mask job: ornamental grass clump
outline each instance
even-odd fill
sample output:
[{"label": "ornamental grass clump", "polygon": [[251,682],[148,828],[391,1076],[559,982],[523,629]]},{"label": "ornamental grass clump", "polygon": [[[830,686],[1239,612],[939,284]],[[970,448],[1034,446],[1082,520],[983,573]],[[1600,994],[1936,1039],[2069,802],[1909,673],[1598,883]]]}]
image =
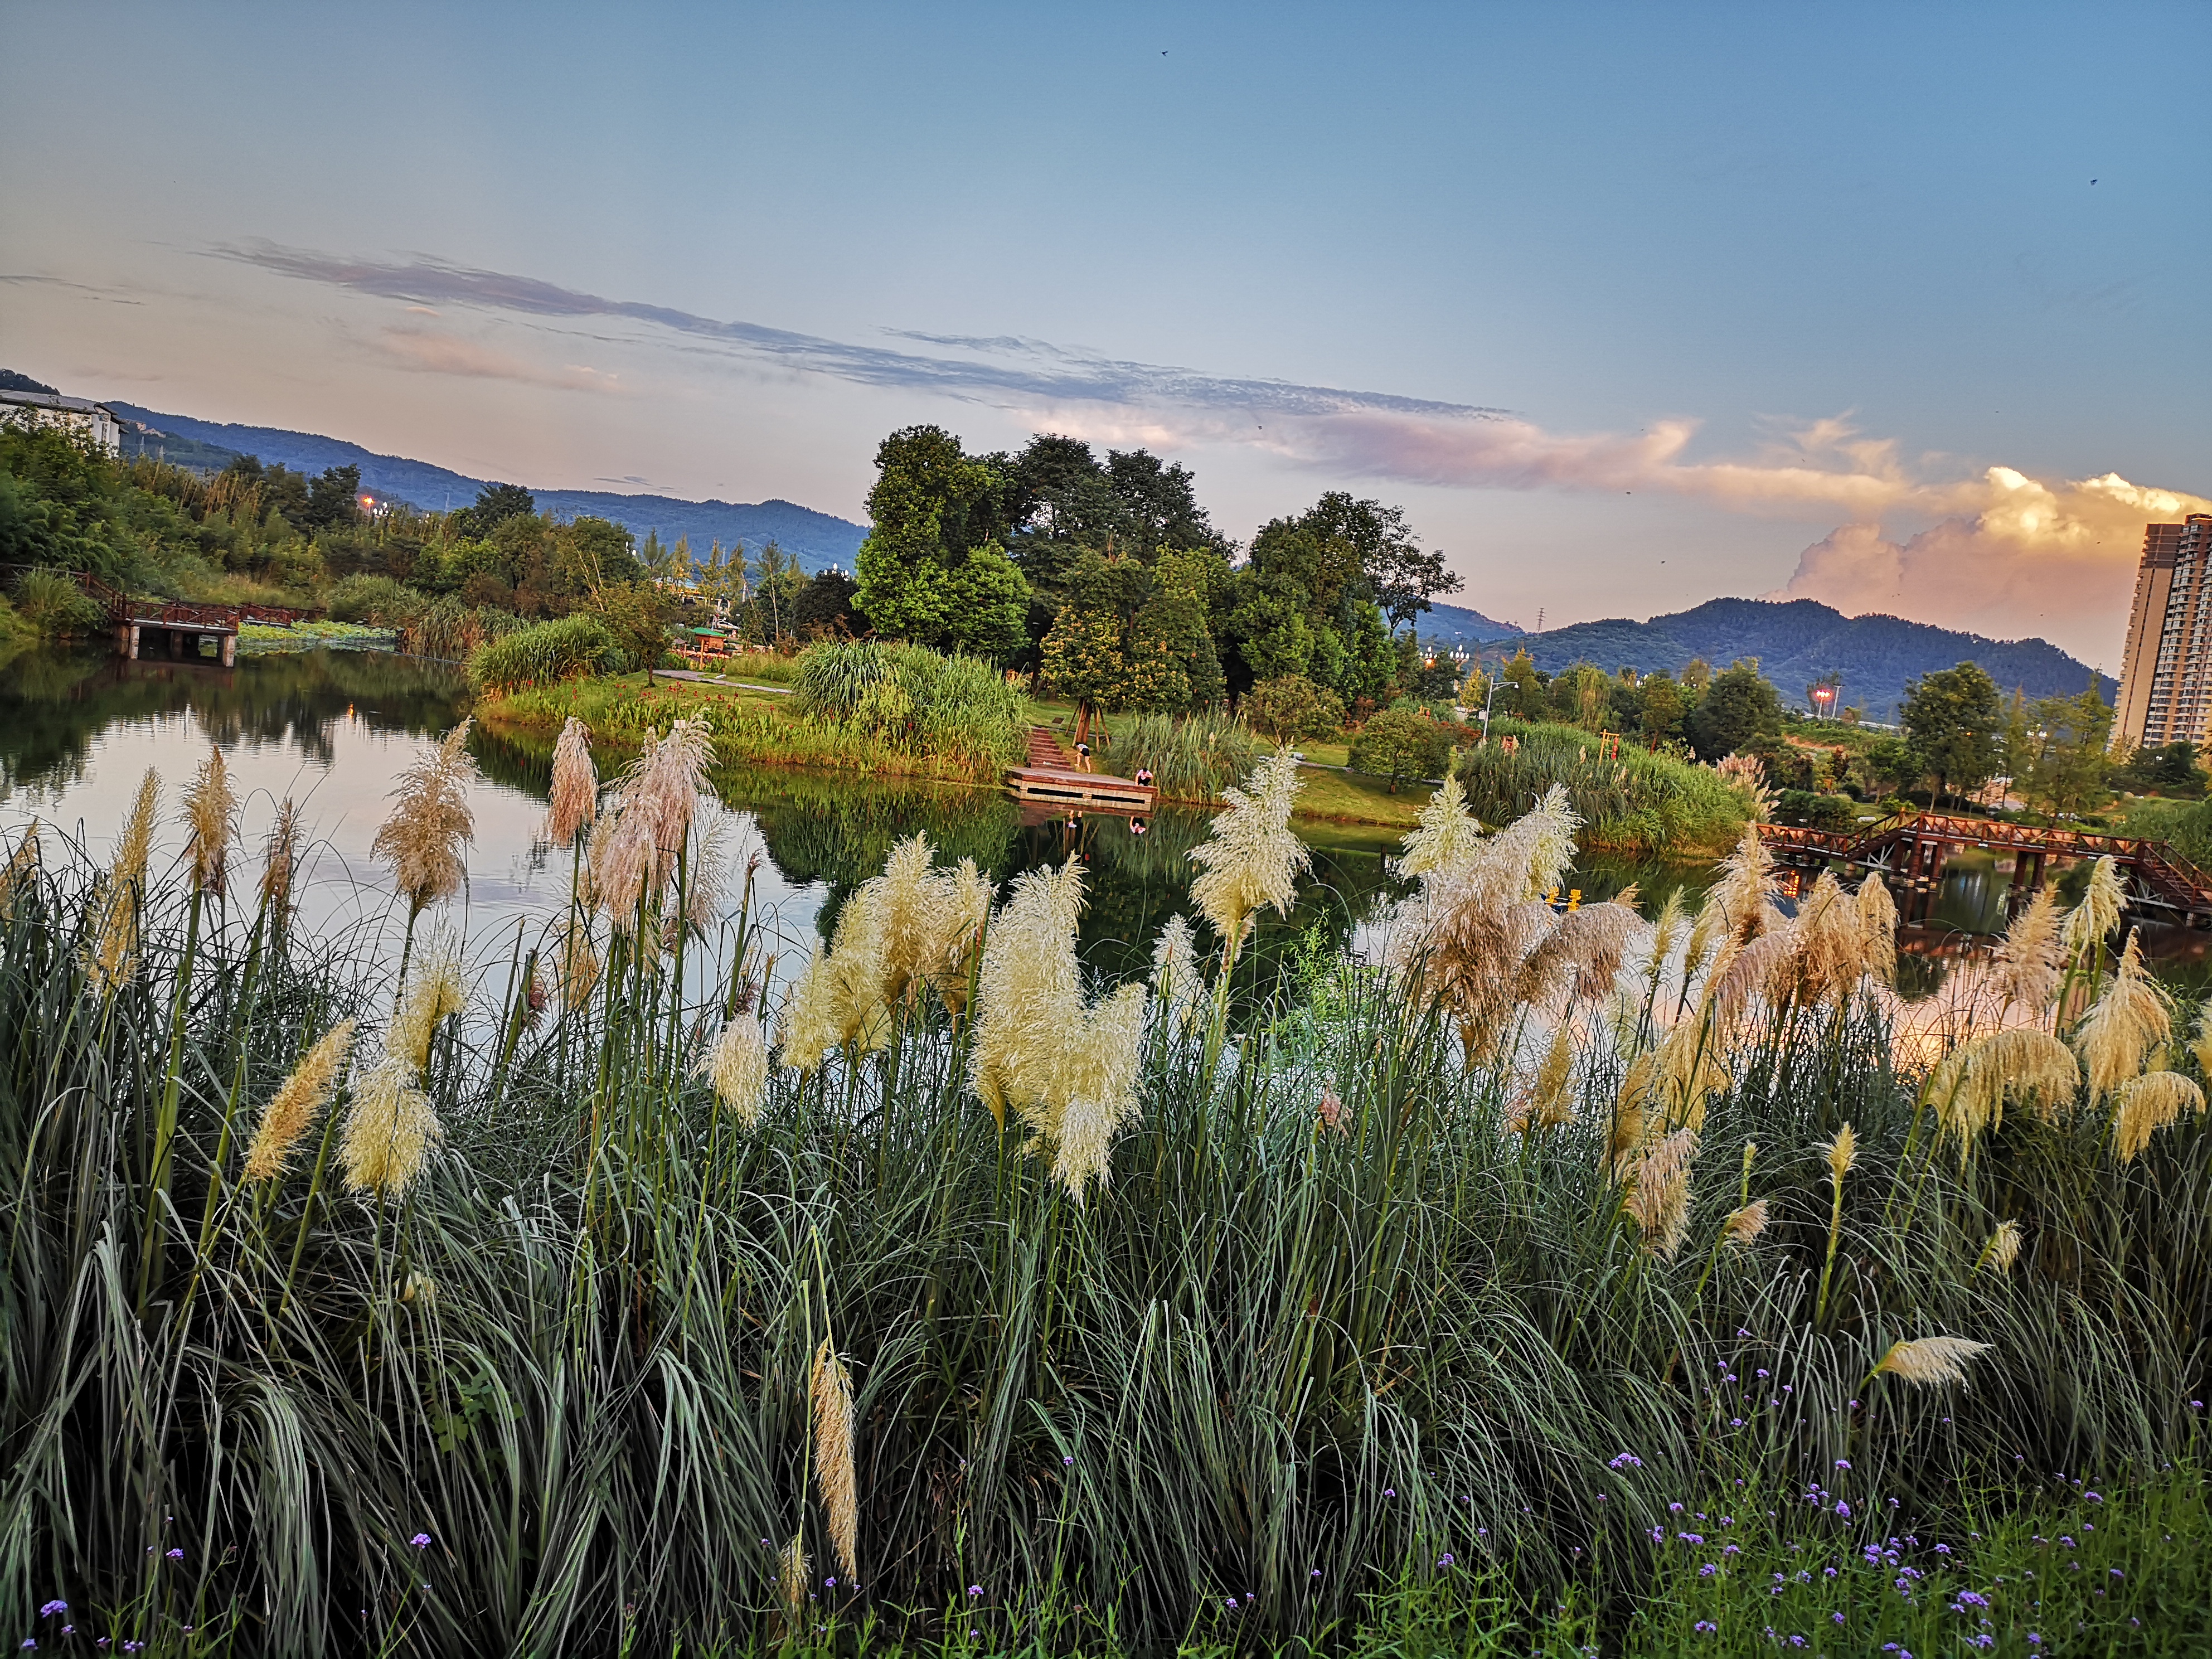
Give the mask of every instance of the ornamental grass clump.
[{"label": "ornamental grass clump", "polygon": [[26,828],[15,850],[0,871],[0,923],[12,919],[18,894],[27,889],[35,879],[40,866],[39,821],[34,817]]},{"label": "ornamental grass clump", "polygon": [[[88,987],[107,890],[47,836],[47,866],[0,936],[0,1194],[12,1369],[0,1400],[16,1542],[0,1607],[46,1641],[43,1602],[130,1610],[151,1579],[175,1619],[253,1651],[680,1653],[777,1644],[1028,1643],[1038,1650],[1325,1647],[1382,1606],[1490,1616],[1493,1589],[1531,1629],[1569,1585],[1616,1607],[1709,1562],[1723,1587],[1765,1505],[1802,1513],[1829,1547],[1964,1534],[2049,1486],[2185,1459],[2211,1327],[2199,1055],[2177,1029],[2090,1115],[2053,1034],[1964,996],[1959,1086],[1982,1089],[1971,1158],[1956,1159],[1897,999],[1792,945],[1724,1018],[1713,979],[1790,921],[1725,900],[1690,973],[1680,905],[1644,939],[1621,902],[1562,913],[1546,896],[1575,849],[1555,811],[1486,836],[1370,926],[1412,936],[1370,956],[1330,945],[1327,915],[1278,970],[1246,939],[1229,1063],[1203,1067],[1192,1003],[1212,991],[1188,926],[1160,929],[1152,974],[1109,977],[1076,948],[1101,891],[1078,864],[1019,876],[1002,908],[938,855],[899,849],[848,935],[889,1040],[824,1042],[804,1074],[768,1042],[799,961],[612,938],[597,994],[533,1008],[537,969],[557,976],[562,908],[596,919],[589,857],[535,942],[507,927],[465,946],[469,974],[510,988],[489,1018],[459,1012],[442,947],[421,945],[392,1021],[382,917],[270,950],[266,933],[211,905],[185,1006],[168,1184],[154,1184],[165,1046],[186,951],[186,867],[149,877],[131,981],[104,1003]],[[1468,1045],[1427,972],[1474,905],[1498,950],[1463,957],[1468,996],[1500,997],[1502,1031]],[[948,1006],[936,980],[981,934],[973,1006]],[[705,829],[696,815],[649,931],[660,939]],[[1898,1600],[1886,1562],[1876,1601],[1919,1630],[1960,1615]],[[1832,939],[1874,900],[1825,898]],[[356,1017],[368,1034],[348,1073],[342,1030]],[[1741,1149],[1735,1194],[1712,1149]],[[1495,1580],[1443,1562],[1510,1561]]]}]

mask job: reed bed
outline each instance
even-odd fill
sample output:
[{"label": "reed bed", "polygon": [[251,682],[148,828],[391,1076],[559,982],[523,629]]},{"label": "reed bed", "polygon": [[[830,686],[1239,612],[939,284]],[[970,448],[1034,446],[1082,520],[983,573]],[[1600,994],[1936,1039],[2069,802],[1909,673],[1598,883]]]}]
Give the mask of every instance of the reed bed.
[{"label": "reed bed", "polygon": [[1033,872],[1005,893],[917,839],[899,844],[802,978],[775,977],[705,781],[715,733],[680,719],[604,785],[572,732],[555,793],[573,901],[502,961],[464,973],[435,877],[467,844],[453,769],[427,760],[394,808],[416,871],[404,970],[287,925],[284,874],[213,879],[223,805],[203,780],[193,873],[11,849],[0,927],[0,1163],[8,1216],[0,1605],[27,1633],[56,1601],[82,1632],[179,1652],[695,1652],[903,1638],[954,1650],[1342,1642],[1384,1592],[1477,1620],[1493,1592],[1591,1607],[1594,1633],[1627,1628],[1638,1592],[1673,1583],[1670,1501],[1756,1474],[1853,1547],[2040,1474],[2148,1469],[2195,1448],[2212,1303],[2211,1154],[2186,1019],[2157,1043],[2126,953],[2090,939],[2008,1019],[2084,1060],[2070,1087],[2046,1050],[1946,1084],[1893,1048],[1883,900],[1826,882],[1785,918],[1754,834],[1696,916],[1548,903],[1577,828],[1564,791],[1492,835],[1450,799],[1430,815],[1383,960],[1300,959],[1243,995],[1227,980],[1255,912],[1288,902],[1295,766],[1264,764],[1202,847],[1204,914],[1162,934],[1151,982],[1093,983],[1073,957],[1080,868]]}]

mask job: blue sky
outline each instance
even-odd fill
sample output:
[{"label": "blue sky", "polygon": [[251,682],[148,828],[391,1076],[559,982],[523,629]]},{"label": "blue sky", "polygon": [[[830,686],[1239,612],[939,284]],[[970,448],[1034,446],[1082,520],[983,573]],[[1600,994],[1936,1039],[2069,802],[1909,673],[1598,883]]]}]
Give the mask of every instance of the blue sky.
[{"label": "blue sky", "polygon": [[2212,7],[1834,4],[1266,7],[312,8],[6,4],[0,68],[0,360],[70,389],[215,418],[297,427],[543,487],[617,484],[746,501],[775,495],[858,518],[875,442],[894,426],[933,420],[994,448],[1046,428],[1174,453],[1232,536],[1338,487],[1398,502],[1468,580],[1467,602],[1524,623],[1656,613],[1722,594],[1790,591],[2007,635],[2038,633],[2112,666],[2143,523],[2212,494],[2203,394],[2212,350],[2203,283],[2212,231],[2212,117],[2189,80],[2212,46]]}]

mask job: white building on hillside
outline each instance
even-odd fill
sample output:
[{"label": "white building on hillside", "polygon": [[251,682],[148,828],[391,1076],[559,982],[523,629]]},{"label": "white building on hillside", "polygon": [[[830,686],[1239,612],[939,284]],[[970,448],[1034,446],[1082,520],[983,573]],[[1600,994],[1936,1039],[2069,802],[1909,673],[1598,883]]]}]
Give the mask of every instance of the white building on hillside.
[{"label": "white building on hillside", "polygon": [[123,422],[120,417],[105,405],[88,400],[55,394],[15,391],[0,391],[0,423],[20,427],[62,426],[88,436],[108,455],[119,455]]}]

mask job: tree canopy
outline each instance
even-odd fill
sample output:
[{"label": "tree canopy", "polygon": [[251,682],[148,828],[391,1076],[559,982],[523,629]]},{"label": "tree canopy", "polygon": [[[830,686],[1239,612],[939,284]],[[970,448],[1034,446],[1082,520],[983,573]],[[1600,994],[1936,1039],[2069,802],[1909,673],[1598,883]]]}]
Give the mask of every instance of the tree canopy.
[{"label": "tree canopy", "polygon": [[2003,701],[1996,683],[1981,666],[1968,660],[1949,669],[1936,671],[1908,683],[1900,712],[1906,737],[1923,770],[1936,779],[1938,793],[1972,791],[1988,782],[1998,769],[2007,720]]}]

